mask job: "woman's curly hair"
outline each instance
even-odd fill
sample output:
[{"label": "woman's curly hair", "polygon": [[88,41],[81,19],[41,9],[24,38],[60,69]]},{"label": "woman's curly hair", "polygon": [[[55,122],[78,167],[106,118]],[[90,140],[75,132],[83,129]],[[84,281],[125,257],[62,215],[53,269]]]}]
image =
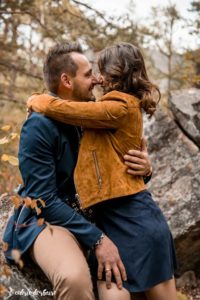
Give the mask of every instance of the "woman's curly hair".
[{"label": "woman's curly hair", "polygon": [[156,106],[159,101],[161,97],[160,91],[158,87],[152,83],[150,81],[147,74],[145,65],[143,57],[139,49],[135,46],[129,43],[122,42],[116,45],[106,48],[99,53],[98,62],[98,67],[106,82],[106,91],[117,90],[126,93],[132,94],[141,100],[140,105],[148,115],[152,116],[156,109]]}]

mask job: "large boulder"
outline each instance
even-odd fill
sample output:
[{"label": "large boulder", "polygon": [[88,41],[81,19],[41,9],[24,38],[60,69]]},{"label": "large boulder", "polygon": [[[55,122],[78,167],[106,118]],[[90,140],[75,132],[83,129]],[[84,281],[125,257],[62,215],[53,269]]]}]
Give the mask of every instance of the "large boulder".
[{"label": "large boulder", "polygon": [[182,128],[189,137],[200,147],[200,89],[191,89],[189,90],[183,90],[175,92],[169,100],[170,106],[175,118],[177,122]]},{"label": "large boulder", "polygon": [[175,241],[179,266],[178,270],[179,275],[188,270],[194,270],[198,276],[200,273],[200,208],[200,152],[198,147],[184,133],[174,120],[164,110],[159,110],[156,114],[154,119],[145,122],[145,131],[148,142],[148,146],[152,161],[154,170],[152,179],[149,185],[155,199],[163,211],[171,228]]}]

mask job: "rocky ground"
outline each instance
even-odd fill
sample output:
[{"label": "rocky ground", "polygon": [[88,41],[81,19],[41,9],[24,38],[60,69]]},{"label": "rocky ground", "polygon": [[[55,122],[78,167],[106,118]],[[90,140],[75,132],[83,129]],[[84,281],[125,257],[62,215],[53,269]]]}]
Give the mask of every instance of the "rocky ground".
[{"label": "rocky ground", "polygon": [[[16,265],[9,265],[9,268],[7,270],[7,265],[5,259],[3,255],[2,246],[2,242],[0,245],[0,299],[19,300],[37,300],[42,299],[49,300],[54,298],[48,295],[48,292],[53,292],[50,284],[48,280],[36,265],[25,260],[23,261],[25,266],[21,269]],[[2,233],[3,229],[8,218],[9,213],[12,208],[12,204],[10,199],[7,195],[1,199],[0,206],[0,232]],[[43,296],[38,295],[41,290],[43,292]]]}]

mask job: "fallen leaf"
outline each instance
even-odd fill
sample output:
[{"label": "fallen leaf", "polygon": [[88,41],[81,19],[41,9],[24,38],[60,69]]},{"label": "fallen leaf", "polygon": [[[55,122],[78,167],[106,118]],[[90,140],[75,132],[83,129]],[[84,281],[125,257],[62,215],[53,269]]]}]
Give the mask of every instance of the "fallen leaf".
[{"label": "fallen leaf", "polygon": [[31,208],[34,209],[37,205],[36,200],[31,200]]},{"label": "fallen leaf", "polygon": [[44,218],[39,218],[37,222],[38,226],[42,226],[44,223]]},{"label": "fallen leaf", "polygon": [[5,252],[8,250],[9,244],[5,242],[2,242],[2,250]]},{"label": "fallen leaf", "polygon": [[11,129],[11,125],[6,125],[2,127],[1,126],[1,130],[7,132],[5,131],[9,131]]},{"label": "fallen leaf", "polygon": [[178,291],[177,294],[178,300],[189,300],[187,296],[187,295],[184,294]]},{"label": "fallen leaf", "polygon": [[16,264],[18,264],[20,268],[23,268],[24,264],[22,260],[21,259],[21,253],[18,249],[14,249],[11,251],[11,255],[14,260]]},{"label": "fallen leaf", "polygon": [[24,262],[20,259],[18,262],[18,264],[21,270],[24,266]]},{"label": "fallen leaf", "polygon": [[4,161],[8,161],[8,155],[4,154],[1,156],[1,160]]},{"label": "fallen leaf", "polygon": [[8,277],[7,278],[11,276],[12,275],[12,271],[10,267],[8,265],[4,265],[1,271],[1,275],[4,276]]},{"label": "fallen leaf", "polygon": [[51,235],[53,235],[53,229],[51,225],[46,221],[45,220],[45,225],[46,223],[47,227],[50,231]]},{"label": "fallen leaf", "polygon": [[35,208],[37,215],[41,214],[41,209],[37,207],[37,204]]},{"label": "fallen leaf", "polygon": [[0,284],[0,297],[3,297],[7,291],[7,289],[4,285]]},{"label": "fallen leaf", "polygon": [[16,209],[18,209],[21,204],[21,198],[17,195],[13,195],[15,196],[11,196],[11,200]]},{"label": "fallen leaf", "polygon": [[30,197],[27,197],[23,199],[24,202],[26,207],[31,207],[32,201]]},{"label": "fallen leaf", "polygon": [[21,254],[19,250],[15,249],[14,249],[11,251],[11,255],[15,262],[17,263],[20,259],[21,258]]},{"label": "fallen leaf", "polygon": [[19,165],[19,161],[17,157],[11,156],[9,156],[8,162],[12,165],[14,166],[18,166]]},{"label": "fallen leaf", "polygon": [[18,158],[10,155],[4,154],[1,156],[1,160],[4,161],[8,161],[11,165],[16,166],[20,165],[19,164]]},{"label": "fallen leaf", "polygon": [[1,145],[9,143],[9,141],[8,137],[4,136],[6,137],[2,137],[4,138],[0,139],[0,143]]},{"label": "fallen leaf", "polygon": [[17,133],[11,133],[10,135],[10,139],[13,140],[16,138],[19,138],[19,134]]},{"label": "fallen leaf", "polygon": [[46,205],[44,201],[45,200],[43,200],[39,198],[38,201],[41,203],[42,207],[45,207]]}]

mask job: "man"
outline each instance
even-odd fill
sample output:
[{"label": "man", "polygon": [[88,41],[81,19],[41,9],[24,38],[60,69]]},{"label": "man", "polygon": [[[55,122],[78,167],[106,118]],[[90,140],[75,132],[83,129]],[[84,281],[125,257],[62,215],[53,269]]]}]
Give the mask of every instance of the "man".
[{"label": "man", "polygon": [[[93,290],[88,267],[84,254],[84,249],[89,249],[94,247],[99,266],[98,275],[101,280],[102,273],[110,266],[117,283],[118,288],[122,289],[122,280],[126,280],[126,273],[117,249],[110,239],[104,235],[96,226],[88,221],[73,208],[76,198],[76,190],[73,180],[73,173],[77,158],[80,136],[80,129],[76,127],[59,123],[37,113],[32,113],[22,127],[19,152],[20,169],[24,183],[19,192],[20,196],[44,200],[45,204],[37,200],[38,206],[41,210],[38,215],[38,209],[32,209],[26,205],[20,206],[10,219],[4,234],[3,240],[8,243],[9,247],[5,254],[8,259],[12,259],[11,250],[15,248],[19,249],[23,255],[28,249],[33,259],[41,268],[51,282],[56,292],[56,299],[94,299]],[[49,92],[57,95],[61,98],[79,101],[87,101],[93,99],[92,88],[99,82],[92,74],[92,69],[87,59],[82,53],[80,46],[74,42],[54,46],[49,52],[44,63],[44,78]],[[126,157],[128,166],[134,168],[128,171],[145,176],[151,174],[151,167],[145,147],[143,152],[133,151]],[[44,219],[47,223],[38,224],[38,219]],[[53,231],[49,230],[49,222]],[[111,282],[107,282],[108,289]]]}]

